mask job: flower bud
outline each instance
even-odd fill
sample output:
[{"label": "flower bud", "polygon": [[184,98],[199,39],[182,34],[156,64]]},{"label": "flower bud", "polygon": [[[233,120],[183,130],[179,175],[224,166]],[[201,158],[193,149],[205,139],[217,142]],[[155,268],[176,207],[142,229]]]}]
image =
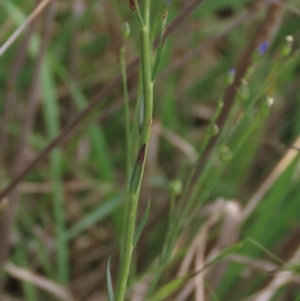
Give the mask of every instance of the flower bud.
[{"label": "flower bud", "polygon": [[273,105],[274,101],[274,99],[270,97],[266,97],[261,103],[259,111],[259,115],[262,117],[267,117],[270,111],[270,107]]},{"label": "flower bud", "polygon": [[231,160],[232,156],[232,154],[228,146],[224,144],[220,146],[219,155],[220,160],[224,162],[227,162]]},{"label": "flower bud", "polygon": [[219,132],[219,128],[217,124],[211,124],[213,125],[209,126],[208,130],[206,131],[208,131],[208,135],[211,137],[216,136]]},{"label": "flower bud", "polygon": [[239,89],[238,88],[237,96],[239,100],[243,102],[247,100],[250,96],[250,91],[248,83],[245,79],[242,79],[241,81],[241,85]]},{"label": "flower bud", "polygon": [[181,194],[182,190],[182,182],[178,180],[175,180],[169,183],[169,189],[172,194],[172,195],[177,196]]},{"label": "flower bud", "polygon": [[254,52],[253,57],[253,61],[258,61],[266,52],[268,48],[268,41],[263,42],[261,45],[260,44]]},{"label": "flower bud", "polygon": [[122,31],[123,38],[124,40],[127,39],[130,34],[130,27],[128,23],[126,21],[123,26]]},{"label": "flower bud", "polygon": [[226,77],[225,78],[225,86],[229,86],[233,83],[235,75],[235,68],[231,68],[229,72],[228,72]]},{"label": "flower bud", "polygon": [[291,52],[292,49],[293,37],[290,35],[285,38],[285,42],[283,46],[282,47],[280,52],[283,57],[288,56]]}]

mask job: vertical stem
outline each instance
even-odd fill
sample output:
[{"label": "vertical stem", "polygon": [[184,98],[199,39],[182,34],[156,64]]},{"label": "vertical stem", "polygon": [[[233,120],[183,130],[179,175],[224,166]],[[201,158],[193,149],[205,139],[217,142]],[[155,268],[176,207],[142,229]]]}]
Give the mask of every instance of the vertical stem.
[{"label": "vertical stem", "polygon": [[150,132],[152,120],[153,93],[153,85],[151,79],[151,63],[150,59],[151,55],[150,50],[150,23],[149,19],[150,9],[150,0],[145,0],[143,4],[142,10],[143,16],[144,26],[141,30],[141,56],[142,78],[143,82],[144,104],[144,121],[142,129],[140,147],[144,144],[146,145],[146,153],[147,153],[150,136]]},{"label": "vertical stem", "polygon": [[130,201],[127,222],[125,226],[122,255],[121,253],[121,267],[118,284],[116,297],[116,301],[123,301],[125,294],[130,269],[133,246],[136,216],[140,190],[150,138],[150,133],[152,121],[153,101],[153,85],[151,79],[150,41],[150,0],[144,0],[142,4],[142,12],[143,24],[140,29],[141,43],[141,60],[143,85],[144,101],[144,116],[138,154],[133,172],[132,174],[130,186]]},{"label": "vertical stem", "polygon": [[121,71],[122,75],[123,87],[124,98],[125,110],[125,122],[126,142],[127,146],[126,161],[126,173],[128,179],[130,175],[131,152],[130,133],[130,122],[129,105],[129,101],[127,83],[126,61],[126,59],[125,40],[124,44],[120,51]]}]

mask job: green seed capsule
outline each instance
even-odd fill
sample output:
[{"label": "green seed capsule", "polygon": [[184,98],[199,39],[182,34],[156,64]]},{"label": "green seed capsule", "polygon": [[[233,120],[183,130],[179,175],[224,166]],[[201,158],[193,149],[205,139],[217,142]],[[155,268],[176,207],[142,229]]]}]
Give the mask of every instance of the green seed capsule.
[{"label": "green seed capsule", "polygon": [[209,126],[208,131],[208,135],[211,137],[216,136],[219,132],[219,128],[217,124],[212,124],[214,125]]},{"label": "green seed capsule", "polygon": [[227,162],[231,160],[232,158],[232,154],[228,146],[224,144],[220,146],[219,155],[220,160],[224,162]]},{"label": "green seed capsule", "polygon": [[127,40],[127,38],[130,34],[130,27],[128,23],[126,22],[123,26],[122,33],[124,41],[126,38]]},{"label": "green seed capsule", "polygon": [[172,194],[176,196],[180,195],[182,191],[182,182],[178,180],[175,180],[169,183],[169,189]]},{"label": "green seed capsule", "polygon": [[273,105],[274,99],[270,97],[266,97],[261,103],[259,110],[259,115],[262,117],[266,117],[268,116],[270,111],[270,107]]},{"label": "green seed capsule", "polygon": [[285,57],[286,56],[288,56],[291,52],[292,48],[293,38],[292,36],[288,36],[285,38],[285,42],[281,49],[281,55]]},{"label": "green seed capsule", "polygon": [[244,101],[248,99],[250,96],[250,91],[248,83],[245,79],[242,79],[241,84],[241,85],[238,91],[237,96],[240,101]]}]

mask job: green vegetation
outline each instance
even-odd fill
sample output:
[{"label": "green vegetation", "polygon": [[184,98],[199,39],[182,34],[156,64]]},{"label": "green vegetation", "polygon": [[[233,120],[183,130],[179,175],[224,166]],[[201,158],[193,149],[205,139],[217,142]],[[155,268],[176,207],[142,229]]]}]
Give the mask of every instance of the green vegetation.
[{"label": "green vegetation", "polygon": [[179,1],[138,0],[118,1],[64,1],[50,0],[32,1],[2,0],[0,14],[1,69],[0,138],[0,300],[47,301],[91,301],[98,300],[121,301],[181,301],[185,300],[208,301],[279,301],[300,300],[299,187],[300,111],[299,69],[300,65],[300,5],[297,0],[259,2],[242,0],[206,1],[201,0]]}]

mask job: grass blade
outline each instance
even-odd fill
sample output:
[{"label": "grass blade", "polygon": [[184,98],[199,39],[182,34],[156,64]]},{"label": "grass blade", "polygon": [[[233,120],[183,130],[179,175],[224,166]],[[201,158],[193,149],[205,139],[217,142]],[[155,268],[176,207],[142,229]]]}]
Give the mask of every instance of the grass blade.
[{"label": "grass blade", "polygon": [[[68,246],[64,238],[65,236],[65,228],[66,220],[64,204],[64,196],[62,182],[62,160],[63,158],[62,153],[58,148],[50,154],[50,172],[51,180],[53,183],[53,191],[52,195],[53,201],[53,209],[55,228],[57,255],[57,276],[60,282],[65,283],[67,282],[69,275],[68,267],[69,269]],[[48,60],[44,60],[41,75],[41,80],[43,95],[45,100],[43,105],[47,132],[50,139],[54,137],[58,134],[60,129],[59,120],[59,110],[55,93],[56,88],[52,71]]]},{"label": "grass blade", "polygon": [[110,260],[108,260],[106,272],[107,286],[109,301],[114,301],[114,295],[112,281],[110,269],[110,267],[111,255],[109,259]]},{"label": "grass blade", "polygon": [[65,240],[67,241],[72,239],[96,223],[102,220],[120,207],[122,203],[122,199],[118,196],[113,198],[104,204],[95,209],[80,220],[69,230],[66,233]]},{"label": "grass blade", "polygon": [[144,213],[140,223],[138,227],[137,228],[134,238],[133,243],[133,247],[135,247],[141,235],[142,231],[143,231],[149,216],[150,210],[150,201],[149,199],[148,204],[145,213]]},{"label": "grass blade", "polygon": [[185,277],[179,278],[172,281],[167,284],[157,291],[157,293],[148,301],[159,301],[163,300],[180,288],[190,277],[191,276],[187,276]]}]

